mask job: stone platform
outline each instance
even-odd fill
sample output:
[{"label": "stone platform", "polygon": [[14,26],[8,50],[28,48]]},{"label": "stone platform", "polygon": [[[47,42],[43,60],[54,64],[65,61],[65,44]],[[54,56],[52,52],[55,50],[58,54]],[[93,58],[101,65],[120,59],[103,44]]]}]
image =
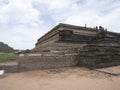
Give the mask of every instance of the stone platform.
[{"label": "stone platform", "polygon": [[40,38],[38,40],[34,49],[33,49],[28,53],[26,53],[24,57],[19,58],[18,63],[19,63],[18,67],[20,71],[32,70],[39,69],[45,69],[61,67],[72,66],[81,66],[91,68],[93,69],[98,68],[110,67],[113,66],[120,65],[120,33],[109,32],[109,31],[97,29],[98,28],[92,28],[77,26],[65,24],[59,24],[43,36]]}]

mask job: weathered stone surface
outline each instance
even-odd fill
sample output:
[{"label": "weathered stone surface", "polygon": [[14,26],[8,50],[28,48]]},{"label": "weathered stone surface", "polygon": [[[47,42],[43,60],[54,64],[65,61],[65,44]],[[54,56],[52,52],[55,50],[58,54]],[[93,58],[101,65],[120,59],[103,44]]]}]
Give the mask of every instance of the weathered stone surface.
[{"label": "weathered stone surface", "polygon": [[105,45],[101,46],[93,45],[94,46],[90,45],[88,45],[82,48],[84,50],[80,50],[79,53],[80,54],[79,57],[80,57],[79,61],[79,65],[81,66],[85,66],[94,68],[105,67],[109,66],[120,65],[120,47],[118,46],[103,46]]},{"label": "weathered stone surface", "polygon": [[60,24],[58,25],[50,31],[44,35],[44,36],[37,40],[39,41],[36,43],[36,47],[33,50],[33,51],[38,52],[43,52],[45,50],[57,50],[68,49],[77,48],[81,47],[88,42],[89,42],[90,39],[94,37],[95,37],[95,36],[97,32],[95,29],[82,27],[78,26],[64,24]]},{"label": "weathered stone surface", "polygon": [[[107,67],[108,66],[120,65],[120,35],[119,33],[107,32],[102,32],[102,33],[98,30],[94,28],[89,28],[71,25],[65,24],[59,24],[50,31],[47,33],[37,41],[36,46],[31,52],[31,55],[30,53],[25,55],[24,57],[19,58],[18,63],[19,61],[19,70],[22,71],[40,69],[45,69],[61,67],[70,66],[77,66],[75,65],[83,66],[91,68]],[[35,54],[36,52],[36,56]]]},{"label": "weathered stone surface", "polygon": [[11,73],[18,72],[18,63],[16,62],[6,62],[4,63],[0,63],[0,69],[5,70],[5,73]]},{"label": "weathered stone surface", "polygon": [[19,64],[19,71],[33,70],[40,69],[46,69],[55,68],[62,67],[73,66],[77,65],[78,61],[77,60],[77,56],[75,55],[65,55],[61,56],[44,56],[44,57],[30,56],[32,57],[28,56],[19,58],[19,62],[18,60]]}]

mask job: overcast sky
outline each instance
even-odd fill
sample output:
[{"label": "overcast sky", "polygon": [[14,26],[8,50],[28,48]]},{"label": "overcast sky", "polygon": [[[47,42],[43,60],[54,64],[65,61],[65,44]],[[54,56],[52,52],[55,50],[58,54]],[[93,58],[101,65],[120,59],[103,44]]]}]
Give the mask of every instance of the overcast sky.
[{"label": "overcast sky", "polygon": [[109,31],[119,32],[120,34],[120,0],[0,0],[0,41],[1,41],[16,49],[30,49],[34,48],[38,38],[39,38],[47,32],[52,28],[59,23],[66,23],[70,24],[84,26],[86,23],[88,27],[93,27],[101,25],[107,28],[108,28]]}]

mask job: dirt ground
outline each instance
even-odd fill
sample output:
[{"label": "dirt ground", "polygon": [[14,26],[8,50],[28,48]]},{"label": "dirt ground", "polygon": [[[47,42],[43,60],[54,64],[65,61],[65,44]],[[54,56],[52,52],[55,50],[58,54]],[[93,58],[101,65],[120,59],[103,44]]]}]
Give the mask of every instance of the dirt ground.
[{"label": "dirt ground", "polygon": [[43,70],[30,71],[17,73],[8,73],[2,78],[0,78],[0,90],[120,90],[120,76],[115,76],[92,70],[89,70],[85,68],[75,67],[69,67],[67,68],[61,68],[57,69]]}]

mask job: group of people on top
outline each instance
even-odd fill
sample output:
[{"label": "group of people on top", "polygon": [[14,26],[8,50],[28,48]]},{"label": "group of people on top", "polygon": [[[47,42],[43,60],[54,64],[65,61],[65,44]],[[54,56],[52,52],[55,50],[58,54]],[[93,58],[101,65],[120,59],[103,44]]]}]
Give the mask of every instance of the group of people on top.
[{"label": "group of people on top", "polygon": [[101,26],[99,26],[99,29],[96,25],[96,30],[98,31],[98,35],[99,35],[103,37],[106,35],[107,29]]},{"label": "group of people on top", "polygon": [[100,31],[101,32],[107,32],[107,29],[101,26],[99,26],[99,29],[96,25],[96,30]]}]

